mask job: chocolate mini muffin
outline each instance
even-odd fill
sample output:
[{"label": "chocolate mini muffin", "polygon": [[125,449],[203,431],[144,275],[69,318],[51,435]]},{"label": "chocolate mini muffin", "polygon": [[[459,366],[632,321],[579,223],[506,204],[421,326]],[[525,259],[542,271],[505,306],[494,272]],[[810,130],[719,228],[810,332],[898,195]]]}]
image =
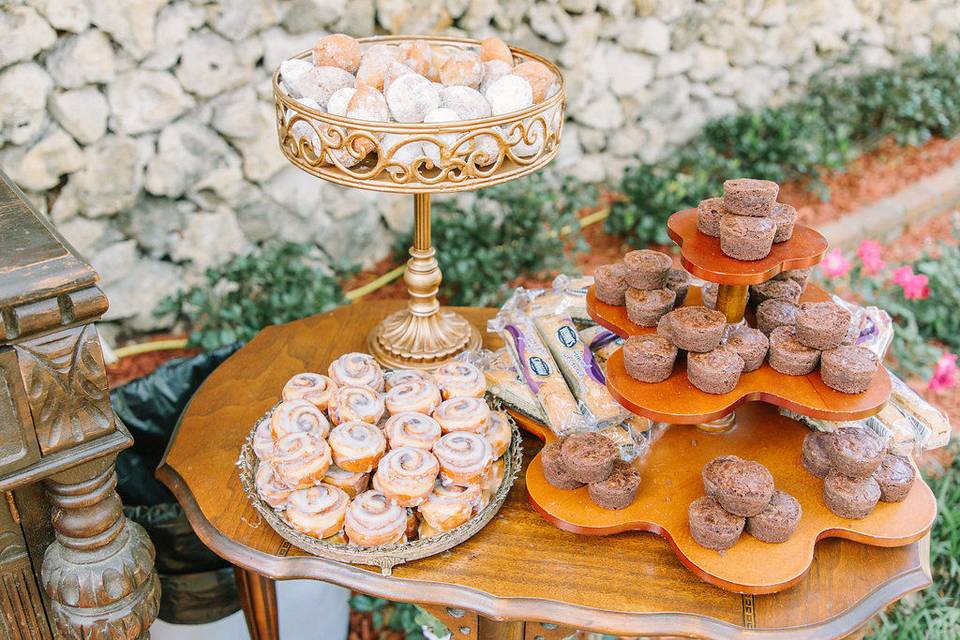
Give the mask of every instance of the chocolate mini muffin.
[{"label": "chocolate mini muffin", "polygon": [[770,253],[776,228],[775,223],[768,218],[763,218],[726,214],[721,220],[720,244],[722,252],[726,255],[738,260],[751,261],[763,259]]},{"label": "chocolate mini muffin", "polygon": [[742,216],[750,216],[765,217],[770,215],[777,198],[779,187],[775,182],[770,181],[745,178],[726,180],[723,186],[723,206],[728,212]]},{"label": "chocolate mini muffin", "polygon": [[561,438],[553,442],[546,444],[541,451],[540,458],[544,472],[544,476],[548,483],[558,489],[571,490],[583,486],[583,484],[571,476],[562,460],[561,453],[561,448],[566,438]]},{"label": "chocolate mini muffin", "polygon": [[723,206],[723,199],[719,197],[704,199],[698,205],[698,213],[697,224],[698,230],[706,235],[714,237],[719,237],[720,233],[720,220],[726,212]]},{"label": "chocolate mini muffin", "polygon": [[597,267],[594,274],[595,284],[595,292],[598,299],[607,304],[621,306],[625,306],[625,296],[628,286],[626,279],[626,266],[621,262]]},{"label": "chocolate mini muffin", "polygon": [[872,477],[858,478],[853,478],[844,475],[834,470],[825,479],[823,491],[824,500],[828,508],[835,514],[844,518],[861,519],[869,515],[879,500],[881,492],[878,482]]},{"label": "chocolate mini muffin", "polygon": [[[779,326],[769,333],[769,350],[768,361],[771,367],[782,374],[798,376],[810,374],[816,367],[820,358],[820,352],[804,345],[797,339],[795,327],[791,326]],[[769,301],[765,304],[777,301]]]},{"label": "chocolate mini muffin", "polygon": [[700,306],[690,306],[677,309],[670,313],[670,330],[674,344],[679,348],[687,351],[704,353],[716,349],[720,344],[726,325],[726,319],[723,313]]},{"label": "chocolate mini muffin", "polygon": [[641,480],[641,473],[630,464],[618,461],[614,466],[613,471],[607,479],[589,484],[588,492],[593,502],[602,508],[616,510],[625,508],[631,505],[635,499]]},{"label": "chocolate mini muffin", "polygon": [[774,483],[772,475],[764,466],[757,462],[731,456],[721,458],[719,462],[711,461],[709,473],[705,468],[702,474],[708,495],[713,495],[724,509],[733,514],[746,517],[754,516],[765,508],[774,493]]},{"label": "chocolate mini muffin", "polygon": [[624,263],[627,269],[626,279],[630,287],[641,290],[652,290],[663,289],[666,285],[668,275],[672,265],[672,259],[666,253],[650,250],[635,250],[627,253],[624,257]]},{"label": "chocolate mini muffin", "polygon": [[820,375],[825,385],[843,393],[854,394],[864,392],[869,386],[878,368],[879,364],[877,357],[873,352],[864,347],[849,345],[822,352]]},{"label": "chocolate mini muffin", "polygon": [[718,295],[719,287],[718,283],[705,283],[701,289],[701,297],[703,306],[711,309],[715,309]]},{"label": "chocolate mini muffin", "polygon": [[655,327],[662,316],[671,310],[675,301],[676,295],[672,290],[666,289],[644,290],[631,288],[627,290],[625,299],[628,319],[639,326],[648,327]]},{"label": "chocolate mini muffin", "polygon": [[560,450],[561,458],[570,476],[582,483],[598,482],[607,479],[613,471],[613,467],[619,456],[619,448],[610,440],[597,432],[575,433],[565,438]]},{"label": "chocolate mini muffin", "polygon": [[792,269],[783,271],[774,278],[779,280],[788,279],[795,281],[801,286],[801,289],[805,289],[807,282],[812,271],[813,270],[809,268],[802,269]]},{"label": "chocolate mini muffin", "polygon": [[804,439],[802,447],[802,465],[808,472],[817,477],[823,479],[830,473],[832,466],[829,451],[832,446],[833,433],[811,432]]},{"label": "chocolate mini muffin", "polygon": [[685,300],[687,295],[690,283],[691,277],[689,273],[682,269],[672,268],[669,272],[666,283],[666,288],[675,292],[676,298],[674,304],[674,308],[681,306]]},{"label": "chocolate mini muffin", "polygon": [[885,453],[885,447],[880,438],[869,428],[861,426],[851,426],[842,428],[836,431],[827,451],[834,470],[848,477],[858,478],[872,475],[880,465]]},{"label": "chocolate mini muffin", "polygon": [[747,519],[746,530],[757,539],[769,543],[782,543],[789,539],[796,529],[802,516],[802,509],[798,500],[789,494],[779,490],[774,492],[773,496],[768,504],[760,513]]},{"label": "chocolate mini muffin", "polygon": [[661,336],[668,340],[673,345],[673,336],[670,321],[672,312],[670,312],[661,317],[657,324],[656,331],[656,335]]},{"label": "chocolate mini muffin", "polygon": [[796,320],[797,338],[806,346],[823,351],[835,348],[840,345],[848,332],[851,321],[851,313],[834,302],[824,301],[820,302],[804,303],[800,305]]},{"label": "chocolate mini muffin", "polygon": [[765,361],[769,346],[769,340],[760,330],[744,326],[736,329],[726,341],[726,347],[737,353],[744,361],[744,372],[749,372],[758,369]]},{"label": "chocolate mini muffin", "polygon": [[750,299],[751,303],[758,305],[767,300],[783,300],[797,304],[802,293],[802,287],[794,281],[789,279],[783,280],[773,279],[758,285],[754,285],[750,286]]},{"label": "chocolate mini muffin", "polygon": [[700,390],[707,393],[718,394],[728,393],[734,389],[744,368],[744,360],[734,351],[725,347],[721,347],[705,353],[689,353],[687,359],[687,377],[691,384]]},{"label": "chocolate mini muffin", "polygon": [[793,206],[782,203],[775,203],[770,214],[770,218],[777,224],[777,229],[774,238],[774,243],[780,243],[791,239],[798,216],[797,210]]},{"label": "chocolate mini muffin", "polygon": [[794,327],[799,307],[795,304],[787,301],[779,300],[767,300],[758,305],[755,316],[758,329],[768,336],[775,329],[781,326]]},{"label": "chocolate mini muffin", "polygon": [[907,457],[893,454],[886,454],[883,459],[879,468],[874,472],[873,477],[878,483],[881,493],[880,500],[886,502],[899,502],[905,499],[913,485],[916,475],[915,469]]},{"label": "chocolate mini muffin", "polygon": [[745,525],[745,518],[729,513],[721,507],[713,497],[704,496],[692,502],[688,508],[689,527],[691,535],[698,544],[704,547],[721,551],[732,547],[739,539]]},{"label": "chocolate mini muffin", "polygon": [[650,383],[661,382],[669,377],[673,370],[678,351],[672,342],[664,336],[657,334],[647,334],[629,337],[624,344],[623,349],[625,368],[629,375],[638,381]]}]

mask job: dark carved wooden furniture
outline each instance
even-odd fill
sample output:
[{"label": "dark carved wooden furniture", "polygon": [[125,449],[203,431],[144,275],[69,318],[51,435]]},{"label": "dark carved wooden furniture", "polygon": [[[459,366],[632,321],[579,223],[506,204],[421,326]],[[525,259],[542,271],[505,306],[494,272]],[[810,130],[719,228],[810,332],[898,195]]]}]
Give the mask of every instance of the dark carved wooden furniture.
[{"label": "dark carved wooden furniture", "polygon": [[153,568],[154,549],[144,530],[123,516],[114,463],[117,453],[132,443],[131,437],[112,411],[102,352],[94,322],[107,310],[107,298],[96,285],[97,275],[29,203],[8,178],[0,172],[0,434],[0,576],[0,639],[59,638],[90,640],[146,637],[159,607],[159,580]]},{"label": "dark carved wooden furniture", "polygon": [[[603,538],[580,536],[551,527],[527,503],[523,471],[497,517],[475,536],[447,553],[395,567],[392,575],[305,555],[274,533],[246,500],[234,464],[252,423],[277,401],[281,387],[292,374],[305,370],[324,371],[331,360],[345,351],[363,350],[368,331],[383,317],[405,304],[400,301],[380,301],[346,306],[326,314],[266,329],[216,370],[200,388],[182,418],[157,475],[177,496],[197,534],[211,549],[236,565],[245,613],[254,640],[274,640],[277,635],[275,579],[314,578],[385,598],[421,603],[450,627],[454,640],[550,640],[567,636],[576,628],[634,636],[678,635],[687,637],[769,639],[842,637],[854,633],[887,604],[930,583],[928,537],[902,548],[882,549],[835,538],[819,542],[811,569],[797,585],[774,595],[752,596],[729,592],[702,582],[683,567],[663,539],[648,533],[629,533]],[[482,329],[494,311],[490,309],[458,309],[470,322]],[[525,458],[530,460],[541,443],[527,436]],[[500,340],[486,335],[486,347],[497,348]]]}]

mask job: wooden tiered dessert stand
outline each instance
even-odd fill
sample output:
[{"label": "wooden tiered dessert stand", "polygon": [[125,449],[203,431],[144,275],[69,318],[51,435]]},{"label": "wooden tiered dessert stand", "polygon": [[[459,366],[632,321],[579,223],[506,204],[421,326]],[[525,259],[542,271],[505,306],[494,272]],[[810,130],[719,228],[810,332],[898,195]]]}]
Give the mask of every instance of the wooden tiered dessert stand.
[{"label": "wooden tiered dessert stand", "polygon": [[[622,351],[617,351],[607,362],[607,386],[614,398],[630,411],[659,422],[680,425],[699,425],[699,429],[675,427],[667,430],[640,465],[644,477],[635,503],[618,512],[598,508],[588,497],[586,488],[570,491],[558,490],[546,482],[539,456],[530,463],[526,478],[529,502],[544,518],[561,529],[588,535],[607,535],[630,530],[650,531],[666,538],[683,564],[703,580],[729,590],[753,594],[772,594],[798,583],[812,564],[816,542],[827,537],[840,537],[875,546],[894,547],[912,543],[928,533],[936,514],[936,501],[930,489],[919,478],[903,503],[880,503],[871,515],[861,520],[846,520],[827,510],[822,498],[822,481],[806,471],[800,463],[802,440],[809,430],[796,421],[779,414],[773,404],[807,416],[836,421],[857,420],[877,413],[890,396],[890,378],[882,366],[865,393],[849,395],[825,387],[817,370],[806,376],[785,376],[766,365],[743,375],[733,392],[719,395],[703,393],[687,381],[685,359],[679,358],[672,376],[658,384],[636,382],[625,370]],[[793,495],[802,503],[803,515],[799,528],[785,544],[766,544],[745,533],[734,547],[722,553],[701,547],[691,537],[687,523],[687,506],[704,493],[699,470],[711,459],[727,453],[761,462],[773,473],[777,488]],[[828,247],[824,238],[814,230],[798,224],[791,240],[777,245],[766,259],[754,262],[736,261],[722,254],[718,239],[697,232],[696,209],[677,212],[668,221],[669,234],[681,248],[681,263],[691,274],[719,284],[717,308],[725,314],[729,323],[753,322],[747,310],[748,286],[764,282],[785,270],[817,265]],[[623,337],[656,331],[630,323],[625,308],[599,302],[591,289],[586,303],[593,320]],[[801,301],[827,300],[829,296],[814,284],[807,284]],[[701,305],[701,289],[691,286],[685,305]],[[528,429],[541,437],[552,438],[552,434],[526,421]]]}]

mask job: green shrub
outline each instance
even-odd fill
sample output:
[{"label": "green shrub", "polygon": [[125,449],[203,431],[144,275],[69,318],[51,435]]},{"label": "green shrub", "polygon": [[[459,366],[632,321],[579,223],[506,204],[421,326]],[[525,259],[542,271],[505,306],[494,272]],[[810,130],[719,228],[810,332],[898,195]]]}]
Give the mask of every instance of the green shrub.
[{"label": "green shrub", "polygon": [[[596,190],[571,178],[559,179],[551,175],[536,174],[517,181],[481,190],[467,207],[461,207],[456,200],[435,202],[432,223],[432,238],[443,275],[441,293],[451,305],[486,306],[500,302],[509,288],[509,283],[520,276],[535,276],[548,271],[569,269],[571,256],[587,246],[579,233],[578,210],[596,202]],[[396,246],[398,258],[405,256],[412,239],[408,236],[399,240]]]},{"label": "green shrub", "polygon": [[324,260],[315,246],[290,243],[267,244],[249,255],[237,256],[221,267],[208,269],[205,274],[205,282],[165,299],[154,312],[158,315],[173,314],[176,319],[185,320],[191,330],[189,344],[209,350],[239,341],[248,341],[265,326],[287,322],[334,308],[344,302],[343,293],[335,275],[323,266]]},{"label": "green shrub", "polygon": [[822,191],[821,172],[825,169],[836,170],[889,136],[904,144],[918,144],[936,135],[947,137],[960,133],[960,55],[939,49],[928,56],[907,59],[895,68],[878,70],[855,77],[827,75],[812,83],[806,96],[789,104],[725,117],[709,122],[700,134],[680,149],[656,164],[644,164],[626,170],[618,188],[626,198],[614,204],[606,224],[607,231],[624,236],[635,245],[663,242],[666,238],[663,226],[673,212],[695,206],[701,198],[720,194],[724,178],[748,176],[781,182],[794,179],[809,179],[811,187]]},{"label": "green shrub", "polygon": [[446,627],[436,618],[421,608],[413,604],[393,602],[381,598],[360,594],[353,594],[349,600],[349,605],[352,610],[371,614],[372,622],[375,631],[380,632],[387,630],[399,631],[403,633],[406,640],[425,640],[422,627],[429,627],[436,637],[443,637],[447,632]]}]

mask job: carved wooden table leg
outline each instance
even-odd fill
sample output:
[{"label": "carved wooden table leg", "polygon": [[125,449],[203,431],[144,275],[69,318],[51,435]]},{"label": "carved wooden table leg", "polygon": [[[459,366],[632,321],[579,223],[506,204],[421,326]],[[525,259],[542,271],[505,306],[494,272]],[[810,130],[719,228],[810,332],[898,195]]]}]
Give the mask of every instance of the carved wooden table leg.
[{"label": "carved wooden table leg", "polygon": [[490,619],[478,616],[478,640],[524,640],[525,632],[525,623],[522,621],[502,621]]},{"label": "carved wooden table leg", "polygon": [[242,607],[251,640],[279,640],[277,599],[275,581],[259,574],[235,567],[235,576]]},{"label": "carved wooden table leg", "polygon": [[121,501],[115,490],[117,478],[114,466],[115,456],[108,456],[53,475],[43,482],[52,503],[51,517],[56,539],[45,551],[41,572],[43,587],[51,601],[52,618],[59,636],[71,640],[104,640],[149,638],[149,627],[158,614],[160,590],[159,578],[153,568],[155,551],[142,527],[123,516]]}]

